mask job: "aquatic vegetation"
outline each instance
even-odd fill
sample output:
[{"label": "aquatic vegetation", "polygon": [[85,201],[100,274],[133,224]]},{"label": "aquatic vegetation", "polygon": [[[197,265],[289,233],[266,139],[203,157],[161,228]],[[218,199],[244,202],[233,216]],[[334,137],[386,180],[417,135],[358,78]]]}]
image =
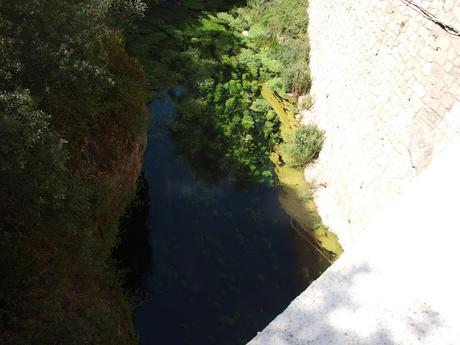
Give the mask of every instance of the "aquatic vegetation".
[{"label": "aquatic vegetation", "polygon": [[[159,339],[159,343],[184,343],[184,333],[191,337],[189,343],[198,344],[214,343],[216,338],[223,344],[246,343],[256,329],[260,329],[315,277],[326,267],[326,261],[320,259],[316,251],[308,250],[302,238],[289,229],[289,219],[277,203],[278,189],[251,183],[273,181],[273,167],[269,154],[277,151],[288,133],[293,138],[298,125],[289,113],[296,96],[289,98],[286,86],[295,84],[286,73],[280,57],[284,46],[281,31],[294,38],[282,25],[269,28],[255,16],[256,8],[235,8],[227,12],[197,11],[198,0],[168,12],[164,7],[146,17],[139,40],[130,42],[130,47],[138,49],[140,61],[147,60],[146,69],[153,86],[159,89],[181,84],[187,88],[187,94],[173,96],[180,112],[169,127],[173,135],[176,151],[156,159],[154,155],[163,149],[157,142],[147,149],[146,161],[152,159],[159,170],[166,160],[178,166],[178,177],[170,171],[159,178],[166,181],[176,178],[192,181],[196,178],[220,192],[210,205],[201,201],[200,190],[195,190],[185,199],[164,194],[160,181],[158,197],[172,203],[181,217],[163,217],[164,205],[159,204],[152,218],[162,230],[155,233],[153,241],[164,241],[168,246],[155,245],[154,251],[161,260],[167,260],[170,271],[159,271],[155,278],[166,281],[162,296],[156,296],[156,307],[145,305],[147,320],[156,315],[156,329],[143,319],[140,323],[140,333]],[[172,272],[174,267],[179,276],[193,269],[194,277],[187,282],[189,287],[179,285]],[[180,253],[173,251],[174,241],[169,238],[175,232],[185,244]],[[299,270],[311,262],[306,257],[314,258],[309,278]],[[278,106],[267,100],[267,91],[282,104]],[[165,318],[162,310],[174,311],[174,320]],[[280,122],[292,120],[292,128],[280,128]],[[181,323],[186,318],[200,320],[201,324]],[[152,36],[152,30],[161,31],[166,35]],[[186,324],[187,331],[177,329],[177,324]],[[202,288],[190,294],[191,287],[198,285]],[[178,154],[185,159],[186,170]],[[227,217],[227,210],[231,210],[233,216]],[[166,133],[167,141],[172,137]],[[278,92],[272,92],[267,85]]]},{"label": "aquatic vegetation", "polygon": [[[267,182],[273,184],[275,180],[269,158],[274,146],[280,142],[279,119],[261,95],[261,83],[266,82],[269,87],[282,95],[289,93],[300,95],[308,90],[310,83],[308,68],[307,12],[297,10],[307,5],[306,0],[250,1],[250,6],[230,7],[234,2],[213,6],[228,12],[210,11],[210,5],[201,1],[181,2],[174,9],[174,14],[164,8],[154,8],[140,25],[139,34],[127,43],[130,51],[140,58],[154,88],[162,89],[182,84],[189,89],[189,94],[176,98],[179,105],[178,115],[170,127],[175,136],[177,151],[187,159],[198,173],[210,180],[217,180],[229,176],[243,182]],[[195,14],[197,9],[201,9],[201,15]]]}]

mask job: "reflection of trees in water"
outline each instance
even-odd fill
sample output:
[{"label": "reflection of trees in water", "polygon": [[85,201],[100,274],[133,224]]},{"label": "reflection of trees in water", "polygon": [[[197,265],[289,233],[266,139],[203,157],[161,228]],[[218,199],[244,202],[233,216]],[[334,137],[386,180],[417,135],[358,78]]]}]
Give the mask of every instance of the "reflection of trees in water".
[{"label": "reflection of trees in water", "polygon": [[149,209],[149,194],[148,181],[142,173],[138,178],[135,198],[131,201],[119,223],[120,239],[119,245],[113,250],[113,257],[118,263],[119,270],[126,272],[125,277],[124,285],[130,294],[137,294],[142,285],[143,278],[151,271],[151,249],[149,241],[149,230],[147,224]]}]

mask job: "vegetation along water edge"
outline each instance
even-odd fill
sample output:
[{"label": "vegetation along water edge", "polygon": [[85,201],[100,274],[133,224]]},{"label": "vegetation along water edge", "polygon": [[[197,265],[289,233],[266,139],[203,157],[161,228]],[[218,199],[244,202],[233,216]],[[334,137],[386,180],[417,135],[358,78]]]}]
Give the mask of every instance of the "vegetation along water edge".
[{"label": "vegetation along water edge", "polygon": [[[335,237],[323,226],[314,206],[311,190],[303,179],[302,167],[317,156],[323,140],[323,133],[317,128],[301,128],[295,121],[292,103],[310,90],[307,0],[206,1],[202,0],[163,1],[119,0],[37,0],[28,2],[0,1],[0,181],[0,251],[4,260],[0,261],[0,344],[134,344],[138,341],[131,322],[131,312],[113,251],[120,241],[119,221],[135,192],[145,147],[148,116],[146,102],[161,90],[183,85],[189,92],[177,97],[178,116],[168,125],[175,138],[176,150],[189,162],[194,172],[210,182],[229,177],[243,184],[253,183],[280,184],[283,191],[280,196],[281,204],[295,221],[294,226],[313,236],[331,260],[341,252]],[[138,239],[145,242],[145,233],[138,233]],[[137,280],[136,273],[127,279]],[[150,255],[146,247],[143,255]]]},{"label": "vegetation along water edge", "polygon": [[303,167],[317,157],[324,138],[322,131],[313,126],[300,126],[294,116],[295,104],[299,96],[308,94],[311,84],[308,65],[309,57],[307,0],[251,0],[246,4],[235,1],[208,2],[195,0],[179,2],[172,6],[160,6],[153,8],[141,22],[138,33],[128,41],[128,50],[142,62],[154,89],[159,90],[181,84],[190,91],[177,99],[179,114],[169,127],[175,136],[177,151],[184,156],[201,176],[213,181],[228,175],[244,183],[260,183],[281,184],[282,190],[280,200],[287,213],[300,225],[331,260],[342,253],[337,237],[322,224],[313,200],[312,189],[303,178]]}]

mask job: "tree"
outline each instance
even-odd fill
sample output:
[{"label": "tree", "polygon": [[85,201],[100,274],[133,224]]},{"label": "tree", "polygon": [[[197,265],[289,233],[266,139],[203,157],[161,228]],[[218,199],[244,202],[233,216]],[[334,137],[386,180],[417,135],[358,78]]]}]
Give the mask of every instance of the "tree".
[{"label": "tree", "polygon": [[[0,274],[0,344],[129,344],[134,340],[127,303],[123,296],[118,277],[110,261],[111,248],[115,245],[118,219],[121,215],[123,202],[112,197],[121,194],[111,181],[121,158],[116,150],[123,144],[124,152],[129,151],[131,143],[145,131],[147,114],[145,104],[146,86],[142,68],[125,53],[121,33],[109,24],[110,14],[115,2],[104,0],[35,0],[31,1],[0,1],[0,182]],[[141,3],[127,0],[117,5]]]}]

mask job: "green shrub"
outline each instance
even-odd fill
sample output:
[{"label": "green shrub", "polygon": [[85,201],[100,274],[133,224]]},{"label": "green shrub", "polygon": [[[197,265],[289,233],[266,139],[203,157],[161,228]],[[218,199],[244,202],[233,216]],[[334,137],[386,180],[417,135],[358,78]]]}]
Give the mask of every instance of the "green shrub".
[{"label": "green shrub", "polygon": [[324,132],[314,125],[303,126],[298,129],[295,135],[294,142],[288,146],[288,152],[291,157],[290,165],[294,167],[301,167],[305,166],[317,158],[321,150],[324,139]]},{"label": "green shrub", "polygon": [[275,78],[269,79],[266,83],[266,84],[270,89],[278,94],[283,96],[286,94],[285,89],[283,86],[283,82],[282,78],[277,77]]},{"label": "green shrub", "polygon": [[311,86],[311,79],[309,67],[309,53],[310,51],[308,42],[306,37],[303,39],[288,39],[280,46],[278,54],[281,62],[284,67],[281,72],[281,76],[284,88],[290,92],[294,93],[296,95],[300,95],[308,92]]},{"label": "green shrub", "polygon": [[313,106],[314,102],[314,101],[313,97],[310,94],[300,97],[299,98],[297,106],[297,111],[308,110]]}]

